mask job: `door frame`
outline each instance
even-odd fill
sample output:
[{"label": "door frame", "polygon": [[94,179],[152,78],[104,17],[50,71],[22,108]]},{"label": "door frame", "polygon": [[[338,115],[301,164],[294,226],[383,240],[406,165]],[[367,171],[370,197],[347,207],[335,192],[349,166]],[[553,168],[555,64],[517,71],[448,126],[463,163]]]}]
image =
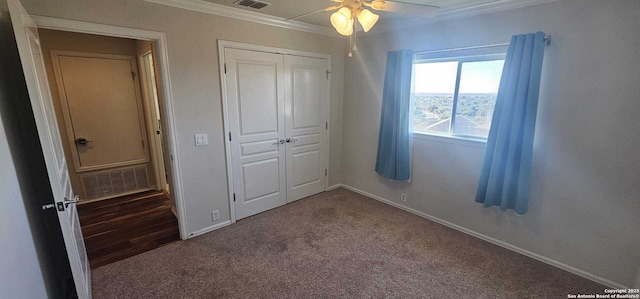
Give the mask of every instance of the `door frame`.
[{"label": "door frame", "polygon": [[222,101],[223,107],[223,116],[225,149],[228,189],[228,198],[229,202],[231,223],[236,223],[236,213],[235,209],[232,164],[230,137],[230,125],[227,94],[225,64],[226,59],[225,54],[225,49],[236,49],[270,53],[323,59],[327,59],[329,79],[327,83],[327,94],[326,113],[327,133],[324,141],[326,145],[325,167],[327,170],[327,175],[325,179],[324,191],[328,190],[330,157],[330,136],[331,124],[330,120],[331,84],[331,55],[327,54],[297,50],[288,49],[237,42],[222,40],[218,40],[219,68]]},{"label": "door frame", "polygon": [[70,108],[60,63],[60,57],[75,57],[88,58],[109,59],[129,61],[132,67],[132,71],[135,71],[134,80],[134,89],[136,100],[136,104],[138,111],[138,120],[141,131],[141,136],[148,146],[150,147],[149,135],[146,120],[139,75],[137,70],[138,66],[135,56],[74,51],[60,50],[51,50],[52,63],[58,88],[65,129],[68,137],[66,141],[69,144],[76,173],[100,170],[145,163],[150,163],[150,150],[146,147],[145,157],[139,159],[92,166],[82,166],[80,160],[79,152],[75,140],[75,136]]},{"label": "door frame", "polygon": [[[156,120],[160,119],[161,124],[163,120],[156,114],[156,109],[160,109],[159,104],[154,100],[147,89],[153,84],[157,86],[156,82],[148,82],[148,77],[151,77],[145,67],[144,56],[151,55],[152,61],[154,58],[152,50],[137,52],[137,54],[140,82],[142,95],[142,99],[145,109],[145,117],[147,128],[148,142],[156,179],[156,190],[166,190],[167,181],[166,180],[166,172],[164,162],[163,147],[156,136],[157,126]],[[162,136],[162,131],[160,131],[160,136]],[[156,66],[153,65],[154,71]],[[157,101],[160,101],[159,96]]]},{"label": "door frame", "polygon": [[174,102],[171,85],[167,41],[166,36],[164,32],[146,30],[72,20],[51,17],[35,16],[31,16],[39,28],[82,33],[150,41],[155,41],[161,75],[158,79],[162,81],[163,101],[163,106],[166,118],[163,122],[165,129],[165,139],[169,147],[172,167],[173,184],[171,188],[172,195],[176,203],[176,209],[179,227],[180,236],[182,240],[186,240],[189,236],[185,208],[180,158],[177,142],[177,134]]}]

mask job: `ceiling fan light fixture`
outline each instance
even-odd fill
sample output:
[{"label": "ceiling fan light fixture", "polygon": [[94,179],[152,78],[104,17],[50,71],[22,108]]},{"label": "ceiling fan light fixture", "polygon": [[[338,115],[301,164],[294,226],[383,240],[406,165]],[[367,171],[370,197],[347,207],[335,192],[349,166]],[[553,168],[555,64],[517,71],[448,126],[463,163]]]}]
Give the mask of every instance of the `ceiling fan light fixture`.
[{"label": "ceiling fan light fixture", "polygon": [[352,13],[350,9],[346,7],[342,7],[342,8],[332,14],[330,18],[331,23],[338,33],[342,35],[349,36],[353,33],[353,26],[354,20],[352,16]]},{"label": "ceiling fan light fixture", "polygon": [[357,17],[358,21],[363,28],[364,31],[367,32],[373,27],[379,18],[379,16],[366,9],[362,9]]}]

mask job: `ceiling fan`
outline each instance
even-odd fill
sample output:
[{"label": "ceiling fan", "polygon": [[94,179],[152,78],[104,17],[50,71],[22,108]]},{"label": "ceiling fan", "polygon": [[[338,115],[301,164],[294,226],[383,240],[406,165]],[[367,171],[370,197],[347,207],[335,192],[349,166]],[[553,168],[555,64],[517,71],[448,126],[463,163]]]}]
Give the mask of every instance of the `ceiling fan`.
[{"label": "ceiling fan", "polygon": [[[383,11],[406,15],[428,17],[434,16],[439,10],[438,6],[411,3],[395,1],[379,0],[329,0],[338,4],[287,19],[285,21],[296,19],[308,16],[316,13],[328,11],[334,11],[330,17],[330,22],[339,34],[346,36],[352,36],[356,30],[356,19],[366,33],[373,27],[379,18],[379,16],[370,10]],[[352,50],[358,50],[354,45]],[[349,58],[353,54],[349,52]]]},{"label": "ceiling fan", "polygon": [[438,13],[439,7],[431,5],[411,3],[398,1],[372,0],[328,0],[339,4],[286,19],[285,21],[297,19],[321,12],[331,11],[335,11],[330,18],[332,26],[341,34],[347,36],[352,35],[356,18],[361,25],[364,31],[368,32],[378,20],[379,16],[369,10],[392,12],[392,13],[415,16],[430,17]]}]

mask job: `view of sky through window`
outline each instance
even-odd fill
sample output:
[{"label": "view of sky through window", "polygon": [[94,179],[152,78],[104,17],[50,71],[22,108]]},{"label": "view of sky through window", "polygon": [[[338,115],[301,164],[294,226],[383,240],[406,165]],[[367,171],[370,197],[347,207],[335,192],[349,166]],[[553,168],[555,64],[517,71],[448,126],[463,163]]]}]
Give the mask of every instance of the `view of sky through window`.
[{"label": "view of sky through window", "polygon": [[[458,79],[460,82],[455,117],[453,121],[453,134],[456,135],[483,138],[487,137],[504,62],[503,60],[487,60],[483,61],[455,61],[424,63],[416,63],[414,69],[414,97],[415,109],[413,121],[413,129],[417,132],[443,134],[450,134],[455,88]],[[460,78],[457,78],[458,64],[462,64]]]},{"label": "view of sky through window", "polygon": [[469,62],[463,63],[460,86],[460,93],[497,93],[504,62],[503,60],[494,60],[490,61]]}]

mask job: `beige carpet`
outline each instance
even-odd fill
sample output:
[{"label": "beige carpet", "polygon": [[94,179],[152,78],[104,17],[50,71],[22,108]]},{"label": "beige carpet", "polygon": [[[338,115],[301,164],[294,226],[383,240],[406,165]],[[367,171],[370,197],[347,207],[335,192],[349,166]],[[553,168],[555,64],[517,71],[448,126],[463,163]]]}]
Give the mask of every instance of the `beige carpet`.
[{"label": "beige carpet", "polygon": [[185,241],[181,241],[93,270],[93,298],[345,298],[566,298],[568,293],[599,293],[606,287],[591,281],[456,231],[344,189],[339,189],[307,198],[255,216],[244,219],[231,226]]}]

